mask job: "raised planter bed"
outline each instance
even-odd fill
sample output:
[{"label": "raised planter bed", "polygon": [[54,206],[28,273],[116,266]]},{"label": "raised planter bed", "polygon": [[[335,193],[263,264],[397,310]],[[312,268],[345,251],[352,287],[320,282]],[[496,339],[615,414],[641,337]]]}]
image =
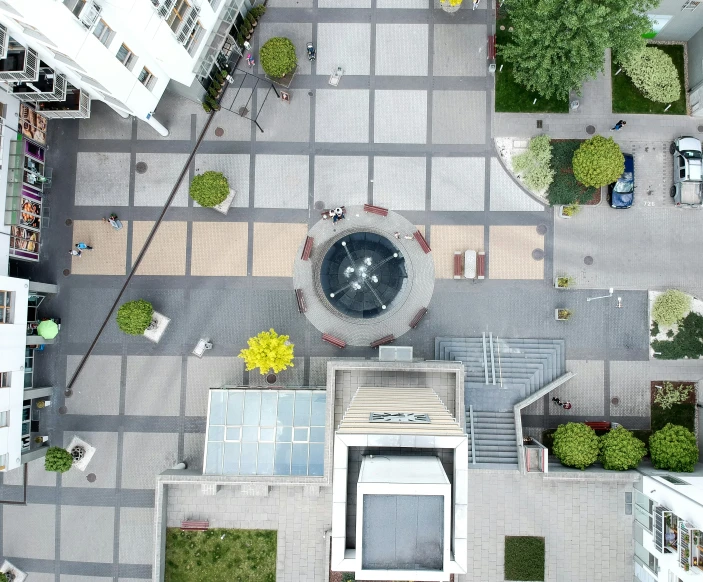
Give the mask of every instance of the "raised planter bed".
[{"label": "raised planter bed", "polygon": [[73,467],[81,471],[85,471],[97,449],[85,441],[74,435],[69,445],[66,450],[73,455],[74,449],[82,447],[83,451],[82,457],[78,458],[74,455]]},{"label": "raised planter bed", "polygon": [[152,317],[153,321],[157,324],[152,328],[148,328],[144,332],[143,336],[155,343],[158,343],[165,332],[171,320],[171,319],[156,311],[154,311]]},{"label": "raised planter bed", "polygon": [[227,214],[231,206],[234,202],[236,195],[236,191],[230,188],[228,197],[221,203],[217,205],[212,207],[212,209],[225,215]]}]

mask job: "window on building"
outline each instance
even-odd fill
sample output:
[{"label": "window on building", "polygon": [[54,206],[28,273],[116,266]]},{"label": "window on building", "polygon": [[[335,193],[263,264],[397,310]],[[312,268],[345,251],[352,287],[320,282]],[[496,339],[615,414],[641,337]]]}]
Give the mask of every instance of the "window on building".
[{"label": "window on building", "polygon": [[4,427],[8,426],[8,424],[9,416],[7,411],[0,411],[0,427]]},{"label": "window on building", "polygon": [[96,38],[98,38],[103,45],[108,46],[112,40],[113,32],[104,20],[100,19],[96,24],[93,33]]},{"label": "window on building", "polygon": [[63,4],[77,17],[79,17],[80,13],[86,4],[86,0],[63,0]]},{"label": "window on building", "polygon": [[6,453],[7,454],[0,455],[0,470],[5,470],[7,466],[8,462],[8,454]]},{"label": "window on building", "polygon": [[176,1],[167,20],[167,22],[173,32],[177,31],[181,25],[186,14],[190,8],[190,4],[185,0],[176,0]]},{"label": "window on building", "polygon": [[0,324],[4,324],[11,323],[12,306],[11,297],[11,292],[7,291],[0,291]]},{"label": "window on building", "polygon": [[193,55],[196,51],[203,37],[205,32],[200,23],[201,22],[197,22],[193,28],[184,44],[184,46],[190,55]]},{"label": "window on building", "polygon": [[124,44],[122,44],[119,49],[116,56],[119,61],[129,70],[131,71],[136,63],[138,57]]},{"label": "window on building", "polygon": [[138,76],[139,81],[148,89],[151,90],[155,84],[157,79],[145,66],[141,71]]},{"label": "window on building", "polygon": [[661,478],[673,484],[678,485],[690,485],[690,483],[677,477],[670,475],[661,475]]},{"label": "window on building", "polygon": [[0,388],[6,388],[10,387],[11,381],[11,372],[1,372],[0,375]]}]

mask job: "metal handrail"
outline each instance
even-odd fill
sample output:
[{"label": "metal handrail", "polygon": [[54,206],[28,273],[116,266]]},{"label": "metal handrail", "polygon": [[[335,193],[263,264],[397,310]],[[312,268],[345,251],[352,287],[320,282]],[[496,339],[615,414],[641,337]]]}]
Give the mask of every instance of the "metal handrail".
[{"label": "metal handrail", "polygon": [[476,464],[475,449],[474,427],[473,418],[473,407],[471,404],[469,407],[470,424],[471,446],[471,454],[472,464]]}]

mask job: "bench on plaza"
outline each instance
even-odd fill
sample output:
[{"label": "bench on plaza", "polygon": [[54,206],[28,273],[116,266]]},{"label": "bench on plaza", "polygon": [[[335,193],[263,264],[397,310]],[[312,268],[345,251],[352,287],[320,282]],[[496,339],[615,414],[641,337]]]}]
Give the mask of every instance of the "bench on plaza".
[{"label": "bench on plaza", "polygon": [[307,236],[306,239],[301,257],[302,260],[305,261],[309,260],[311,253],[314,241],[314,237]]},{"label": "bench on plaza", "polygon": [[396,340],[395,335],[391,334],[381,338],[370,343],[370,347],[373,348],[378,348],[379,346],[388,344]]},{"label": "bench on plaza", "polygon": [[425,307],[422,307],[417,313],[411,321],[409,325],[409,327],[413,329],[416,328],[419,323],[429,310]]},{"label": "bench on plaza", "polygon": [[322,334],[322,340],[335,346],[341,349],[346,348],[346,342],[336,337],[329,334]]},{"label": "bench on plaza", "polygon": [[490,60],[494,60],[496,57],[496,35],[488,35],[488,45],[487,58]]},{"label": "bench on plaza", "polygon": [[484,251],[479,252],[476,260],[476,264],[477,278],[480,279],[485,279],[486,255]]},{"label": "bench on plaza", "polygon": [[463,269],[462,251],[455,251],[454,256],[453,278],[457,280],[461,278]]},{"label": "bench on plaza", "polygon": [[388,215],[388,209],[383,208],[378,206],[368,204],[364,204],[363,211],[370,213],[379,215],[384,217]]},{"label": "bench on plaza", "polygon": [[594,430],[599,431],[597,430],[603,431],[611,429],[611,422],[607,421],[588,421],[583,423],[590,427]]},{"label": "bench on plaza", "polygon": [[203,521],[185,520],[181,522],[181,531],[207,531],[209,528],[209,521]]},{"label": "bench on plaza", "polygon": [[307,309],[303,294],[302,289],[295,289],[295,293],[298,307],[299,311],[302,315],[304,313],[308,310]]},{"label": "bench on plaza", "polygon": [[426,240],[420,231],[419,230],[414,233],[414,237],[421,247],[425,253],[426,254],[430,253],[431,249],[426,241]]}]

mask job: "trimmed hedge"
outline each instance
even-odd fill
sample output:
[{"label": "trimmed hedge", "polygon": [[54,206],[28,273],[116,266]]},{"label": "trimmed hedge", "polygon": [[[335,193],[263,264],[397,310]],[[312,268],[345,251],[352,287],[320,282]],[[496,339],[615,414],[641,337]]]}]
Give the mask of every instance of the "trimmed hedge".
[{"label": "trimmed hedge", "polygon": [[591,465],[599,458],[599,443],[598,438],[594,430],[590,427],[582,423],[577,423],[571,422],[564,425],[560,425],[554,434],[554,443],[552,452],[560,461],[563,465],[578,468],[582,470]]},{"label": "trimmed hedge", "polygon": [[667,104],[677,101],[681,95],[681,85],[676,67],[671,57],[659,48],[648,46],[634,53],[622,63],[622,67],[637,89],[648,99],[655,102]]},{"label": "trimmed hedge", "polygon": [[297,60],[295,47],[291,41],[287,38],[281,37],[275,37],[268,40],[260,49],[260,62],[264,71],[269,77],[276,78],[280,78],[294,71],[297,66]]},{"label": "trimmed hedge", "polygon": [[658,325],[670,326],[683,319],[686,314],[691,310],[691,297],[683,292],[676,289],[669,289],[655,299],[652,309],[652,318]]},{"label": "trimmed hedge", "polygon": [[552,156],[552,149],[549,136],[545,135],[541,135],[532,138],[529,143],[527,151],[513,157],[512,162],[513,168],[515,172],[522,175],[525,183],[532,190],[538,191],[547,189],[550,185],[554,177],[554,170],[550,167]]},{"label": "trimmed hedge", "polygon": [[229,195],[229,186],[227,180],[223,173],[212,171],[208,171],[200,175],[196,175],[191,183],[189,193],[191,198],[203,207],[214,207],[223,202]]},{"label": "trimmed hedge", "polygon": [[602,435],[599,439],[600,455],[599,459],[606,470],[626,470],[636,468],[646,453],[646,448],[643,442],[635,437],[632,432],[620,426]]},{"label": "trimmed hedge", "polygon": [[693,472],[699,457],[699,451],[694,433],[683,427],[669,423],[650,437],[649,444],[651,460],[656,469],[678,472]]},{"label": "trimmed hedge", "polygon": [[70,453],[66,450],[60,447],[50,447],[47,451],[45,457],[45,470],[53,472],[65,473],[72,467],[73,459]]},{"label": "trimmed hedge", "polygon": [[614,142],[612,138],[607,138],[597,135],[592,138],[583,142],[575,153],[572,161],[574,177],[583,185],[597,188],[615,182],[622,174],[624,170],[624,157],[618,144]]},{"label": "trimmed hedge", "polygon": [[116,319],[118,327],[125,333],[129,335],[142,335],[152,321],[153,309],[152,304],[144,300],[136,300],[125,303],[119,308]]}]

